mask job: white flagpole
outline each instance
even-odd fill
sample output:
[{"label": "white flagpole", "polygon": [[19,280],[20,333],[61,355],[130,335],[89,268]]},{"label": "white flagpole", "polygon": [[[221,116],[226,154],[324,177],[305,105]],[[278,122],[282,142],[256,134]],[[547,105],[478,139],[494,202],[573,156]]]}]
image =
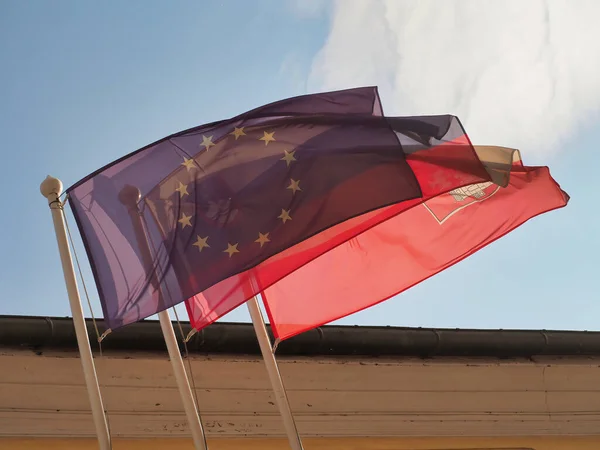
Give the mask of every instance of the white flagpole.
[{"label": "white flagpole", "polygon": [[158,313],[161,329],[166,343],[169,356],[175,377],[191,431],[196,450],[207,450],[204,429],[197,411],[193,395],[178,345],[171,320],[167,311],[162,311]]},{"label": "white flagpole", "polygon": [[101,450],[111,450],[111,440],[102,400],[83,312],[66,231],[63,205],[59,198],[62,192],[63,186],[59,179],[48,176],[40,185],[40,190],[43,196],[47,198],[52,215],[69,301],[71,310],[88,394],[92,411],[92,415],[99,444]]},{"label": "white flagpole", "polygon": [[294,450],[303,450],[302,442],[298,433],[284,386],[271,345],[267,330],[257,297],[254,297],[247,302],[248,308],[266,367],[271,384],[273,389],[280,413],[283,419],[284,425],[290,446]]},{"label": "white flagpole", "polygon": [[[192,390],[187,376],[170,317],[169,313],[165,310],[158,313],[161,328],[165,341],[175,378],[182,401],[196,450],[207,450],[205,434],[201,420],[197,411]],[[152,258],[146,236],[143,221],[138,206],[141,194],[137,187],[128,185],[121,190],[119,197],[121,203],[128,207],[130,216],[142,256],[150,268]]]}]

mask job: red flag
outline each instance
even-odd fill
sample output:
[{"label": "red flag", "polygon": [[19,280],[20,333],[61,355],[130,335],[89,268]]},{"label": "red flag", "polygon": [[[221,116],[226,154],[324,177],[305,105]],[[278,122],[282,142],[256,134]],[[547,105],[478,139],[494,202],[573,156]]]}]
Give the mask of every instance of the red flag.
[{"label": "red flag", "polygon": [[[457,178],[461,172],[448,170],[453,164],[447,160],[442,164],[444,155],[451,154],[445,144],[408,155],[407,159],[422,188],[423,196],[372,211],[336,225],[270,258],[254,268],[227,279],[186,302],[192,325],[199,329],[217,319],[230,304],[237,304],[261,291],[275,336],[284,339],[377,304],[444,270],[511,231],[534,216],[565,206],[570,198],[552,178],[547,167],[527,167],[522,164],[518,151],[499,147],[474,147],[477,157],[486,168],[491,181],[474,183],[463,187]],[[222,298],[221,307],[216,307],[212,295]]]},{"label": "red flag", "polygon": [[[527,167],[522,164],[518,152],[496,147],[475,147],[478,153],[492,175],[493,182],[478,183],[427,199],[411,200],[387,207],[339,225],[326,233],[342,235],[353,227],[353,221],[373,222],[375,225],[301,267],[265,290],[263,297],[274,333],[281,340],[372,306],[397,294],[453,265],[511,231],[536,215],[565,206],[570,198],[552,178],[547,167]],[[510,172],[503,170],[501,160],[508,154],[512,155],[513,163]],[[377,220],[385,215],[387,220]],[[318,236],[312,239],[324,239]]]}]

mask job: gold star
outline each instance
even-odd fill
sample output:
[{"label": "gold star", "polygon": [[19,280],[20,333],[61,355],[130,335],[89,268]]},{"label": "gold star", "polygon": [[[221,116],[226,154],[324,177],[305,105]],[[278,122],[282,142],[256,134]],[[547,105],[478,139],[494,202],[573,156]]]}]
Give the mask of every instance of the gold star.
[{"label": "gold star", "polygon": [[237,249],[238,243],[234,244],[233,245],[228,243],[227,249],[223,251],[226,253],[228,253],[229,257],[231,258],[233,254],[237,253],[240,251]]},{"label": "gold star", "polygon": [[289,214],[290,210],[288,210],[282,209],[282,211],[278,218],[282,219],[283,223],[284,223],[289,220],[292,220],[291,216]]},{"label": "gold star", "polygon": [[207,243],[208,237],[208,236],[203,238],[198,235],[197,236],[197,241],[191,245],[196,246],[197,246],[200,253],[205,247],[209,247],[211,246]]},{"label": "gold star", "polygon": [[287,150],[284,150],[284,157],[281,158],[281,160],[285,161],[287,166],[289,167],[289,166],[293,161],[297,161],[296,160],[294,156],[295,151],[288,152]]},{"label": "gold star", "polygon": [[195,168],[195,163],[194,159],[190,158],[191,159],[185,158],[184,157],[184,162],[181,164],[184,165],[187,169],[188,171],[194,168]]},{"label": "gold star", "polygon": [[265,146],[268,145],[269,142],[277,140],[274,137],[275,132],[273,132],[269,133],[265,131],[262,138],[258,139],[265,142]]},{"label": "gold star", "polygon": [[216,145],[212,142],[212,140],[213,136],[211,136],[207,137],[203,135],[203,141],[201,145],[202,146],[204,146],[207,150],[211,149],[209,148]]},{"label": "gold star", "polygon": [[300,180],[298,180],[290,179],[290,185],[286,188],[292,190],[294,195],[297,191],[301,191],[301,189],[299,186],[299,184]]},{"label": "gold star", "polygon": [[188,195],[189,194],[187,190],[187,185],[182,184],[184,183],[179,182],[179,188],[178,186],[175,190],[179,192],[180,193],[180,197],[181,199],[184,195]]},{"label": "gold star", "polygon": [[253,242],[259,243],[261,248],[262,248],[264,244],[270,242],[269,235],[269,233],[267,233],[263,234],[259,232],[259,236],[257,240],[256,240]]},{"label": "gold star", "polygon": [[183,229],[187,226],[192,226],[191,221],[192,216],[188,216],[184,213],[182,213],[182,217],[177,221],[182,225],[182,229]]},{"label": "gold star", "polygon": [[234,127],[234,131],[230,133],[230,134],[234,136],[236,141],[239,137],[246,135],[247,134],[243,131],[244,129],[244,127],[237,128],[239,127]]}]

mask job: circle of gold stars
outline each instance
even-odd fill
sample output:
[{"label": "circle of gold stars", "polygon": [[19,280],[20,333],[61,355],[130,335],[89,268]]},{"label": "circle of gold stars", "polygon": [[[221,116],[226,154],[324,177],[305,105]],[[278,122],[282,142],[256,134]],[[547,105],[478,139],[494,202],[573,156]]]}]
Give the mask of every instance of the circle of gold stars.
[{"label": "circle of gold stars", "polygon": [[[196,235],[196,240],[191,244],[201,252],[206,248],[210,248],[208,241],[210,236],[204,236]],[[183,231],[187,227],[193,228],[193,216],[182,212],[180,217],[177,221]],[[283,150],[283,155],[280,159],[289,168],[291,164],[297,161],[295,150]],[[215,143],[212,136],[202,135],[201,149],[207,151],[218,145],[219,140]],[[185,157],[181,165],[186,168],[185,172],[189,172],[200,167],[194,157],[189,158]],[[273,142],[278,141],[275,137],[275,131],[263,131],[263,135],[257,139],[264,142],[266,147]],[[269,232],[259,232],[257,239],[253,241],[262,248],[266,245],[271,242]],[[302,191],[300,184],[300,180],[290,178],[286,190],[291,190],[293,196]],[[234,243],[228,242],[227,247],[223,251],[231,259],[235,254],[240,253],[239,243]],[[237,140],[248,136],[244,127],[236,127],[227,135]],[[281,209],[281,213],[277,217],[283,225],[292,220],[291,209]],[[177,180],[177,186],[173,189],[179,193],[180,199],[189,194],[188,189],[188,185]]]}]

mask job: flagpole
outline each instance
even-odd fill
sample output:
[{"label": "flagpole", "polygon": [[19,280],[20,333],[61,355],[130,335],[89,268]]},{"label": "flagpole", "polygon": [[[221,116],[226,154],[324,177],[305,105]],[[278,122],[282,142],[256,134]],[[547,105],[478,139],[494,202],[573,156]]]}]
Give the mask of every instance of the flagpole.
[{"label": "flagpole", "polygon": [[266,367],[271,384],[284,425],[290,446],[293,450],[303,450],[302,444],[289,403],[283,382],[271,345],[266,326],[259,304],[257,297],[254,297],[247,302],[248,308]]},{"label": "flagpole", "polygon": [[[193,394],[185,369],[171,320],[166,309],[158,313],[159,321],[166,345],[175,378],[189,425],[196,450],[207,450],[207,446],[203,426],[197,410]],[[127,185],[120,191],[119,199],[128,209],[140,251],[146,267],[152,267],[152,259],[141,214],[137,205],[142,195],[136,186]],[[156,288],[161,296],[160,286],[157,282]]]},{"label": "flagpole", "polygon": [[111,439],[101,395],[84,317],[73,264],[66,231],[63,205],[59,198],[62,193],[63,185],[59,179],[49,176],[40,184],[40,192],[48,201],[52,216],[66,286],[82,365],[96,433],[99,444],[101,450],[111,450]]},{"label": "flagpole", "polygon": [[159,320],[161,328],[165,341],[176,381],[184,407],[191,431],[194,443],[197,450],[207,450],[204,429],[197,411],[192,391],[177,342],[173,326],[167,310],[158,313]]}]

